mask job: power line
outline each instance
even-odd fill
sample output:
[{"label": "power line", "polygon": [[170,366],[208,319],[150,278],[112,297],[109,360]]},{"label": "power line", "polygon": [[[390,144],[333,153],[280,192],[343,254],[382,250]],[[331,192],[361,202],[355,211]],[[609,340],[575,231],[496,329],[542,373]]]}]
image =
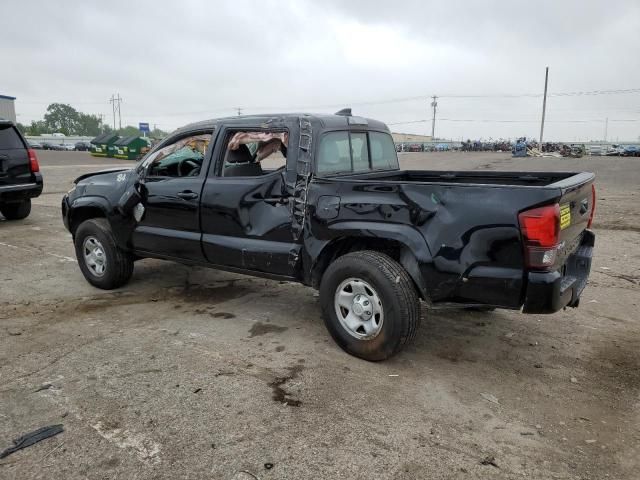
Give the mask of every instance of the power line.
[{"label": "power line", "polygon": [[433,110],[432,124],[431,137],[433,140],[435,137],[435,124],[436,116],[437,100],[437,96],[431,96],[432,100],[431,104],[430,104]]},{"label": "power line", "polygon": [[[473,123],[473,122],[484,123],[538,123],[540,120],[508,119],[463,119],[443,118],[439,118],[438,121],[450,122]],[[571,119],[561,119],[557,120],[545,120],[545,123],[603,123],[606,121],[602,119],[572,120]],[[431,122],[433,119],[423,119],[421,120],[412,120],[396,122],[390,122],[386,125],[399,125],[423,123]],[[638,122],[640,119],[609,119],[608,122]]]},{"label": "power line", "polygon": [[121,103],[122,99],[118,93],[116,98],[116,94],[113,94],[109,102],[112,103],[113,116],[113,120],[114,130],[116,129],[116,111],[118,116],[119,122],[119,129],[123,128],[122,127],[121,116]]},{"label": "power line", "polygon": [[[275,110],[279,109],[292,110],[298,109],[303,110],[316,108],[320,109],[341,107],[345,105],[356,106],[379,105],[421,100],[429,99],[429,95],[416,95],[411,96],[386,99],[355,101],[345,101],[337,103],[328,104],[277,106],[248,106],[240,107],[244,110]],[[617,89],[582,91],[562,92],[549,93],[547,97],[564,97],[609,95],[640,94],[640,88],[634,88],[630,89]],[[540,98],[544,95],[540,93],[531,93],[511,94],[504,93],[500,94],[446,94],[438,95],[439,98],[460,99],[472,99],[476,98],[480,99],[503,98]],[[230,107],[217,107],[210,109],[194,112],[175,112],[159,114],[155,114],[155,116],[171,116],[204,114],[208,112],[221,111],[237,111],[238,107]],[[106,102],[66,102],[77,105],[84,104],[103,104]],[[55,102],[19,102],[23,104],[47,104]]]}]

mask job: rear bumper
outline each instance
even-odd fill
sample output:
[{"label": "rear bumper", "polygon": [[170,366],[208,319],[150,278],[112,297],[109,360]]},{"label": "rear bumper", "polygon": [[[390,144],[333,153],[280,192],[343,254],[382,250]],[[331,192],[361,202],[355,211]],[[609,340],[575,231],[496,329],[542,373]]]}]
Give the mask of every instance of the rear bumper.
[{"label": "rear bumper", "polygon": [[28,199],[38,197],[41,193],[43,188],[42,177],[40,176],[38,182],[38,179],[33,183],[0,186],[0,202],[3,203],[19,202]]},{"label": "rear bumper", "polygon": [[595,236],[591,230],[585,230],[580,244],[574,253],[570,255],[565,264],[560,270],[549,272],[528,272],[527,285],[523,312],[540,314],[553,313],[565,307],[578,307],[581,293],[586,286],[591,266]]}]

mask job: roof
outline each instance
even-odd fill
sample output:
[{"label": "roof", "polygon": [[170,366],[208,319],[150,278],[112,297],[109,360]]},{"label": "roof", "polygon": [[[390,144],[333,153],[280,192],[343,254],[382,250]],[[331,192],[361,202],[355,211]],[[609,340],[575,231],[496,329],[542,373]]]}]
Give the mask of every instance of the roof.
[{"label": "roof", "polygon": [[301,117],[305,117],[312,121],[318,121],[324,129],[334,129],[347,128],[351,125],[347,119],[351,118],[359,122],[365,119],[367,128],[370,129],[389,131],[388,127],[384,123],[377,120],[355,116],[324,114],[296,113],[287,113],[283,114],[275,113],[273,114],[251,115],[234,116],[200,121],[187,125],[177,130],[191,130],[213,128],[219,123],[236,124],[240,126],[244,124],[250,124],[263,123],[277,119],[284,121],[289,120],[296,120]]},{"label": "roof", "polygon": [[0,94],[0,99],[2,99],[15,100],[16,98],[16,97],[4,95]]},{"label": "roof", "polygon": [[105,143],[109,143],[114,140],[118,138],[118,135],[112,132],[109,132],[99,135],[89,142],[95,144]]}]

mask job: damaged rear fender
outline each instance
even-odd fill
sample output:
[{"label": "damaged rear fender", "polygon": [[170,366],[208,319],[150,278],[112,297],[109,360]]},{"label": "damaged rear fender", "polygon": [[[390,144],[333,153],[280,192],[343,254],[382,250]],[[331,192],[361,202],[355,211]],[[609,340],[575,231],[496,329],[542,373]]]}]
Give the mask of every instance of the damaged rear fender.
[{"label": "damaged rear fender", "polygon": [[421,272],[420,265],[432,263],[431,253],[422,235],[410,226],[362,222],[340,222],[329,227],[340,232],[341,236],[322,241],[314,240],[311,245],[307,245],[307,249],[312,265],[309,283],[315,287],[319,286],[320,281],[325,269],[333,259],[352,251],[372,249],[378,251],[387,251],[392,254],[407,271],[411,277],[421,298],[429,303],[430,299],[425,280]]}]

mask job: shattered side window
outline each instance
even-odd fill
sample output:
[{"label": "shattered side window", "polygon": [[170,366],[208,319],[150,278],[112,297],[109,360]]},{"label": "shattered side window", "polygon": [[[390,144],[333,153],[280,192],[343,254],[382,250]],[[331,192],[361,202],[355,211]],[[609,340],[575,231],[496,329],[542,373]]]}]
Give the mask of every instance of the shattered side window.
[{"label": "shattered side window", "polygon": [[285,167],[288,143],[288,132],[282,131],[237,131],[228,139],[224,158],[222,175],[226,177],[249,176],[259,176],[267,174]]},{"label": "shattered side window", "polygon": [[209,133],[190,136],[182,138],[173,143],[162,148],[147,157],[142,165],[146,170],[146,175],[150,177],[156,176],[161,177],[190,177],[199,176],[206,151],[213,135]]}]

